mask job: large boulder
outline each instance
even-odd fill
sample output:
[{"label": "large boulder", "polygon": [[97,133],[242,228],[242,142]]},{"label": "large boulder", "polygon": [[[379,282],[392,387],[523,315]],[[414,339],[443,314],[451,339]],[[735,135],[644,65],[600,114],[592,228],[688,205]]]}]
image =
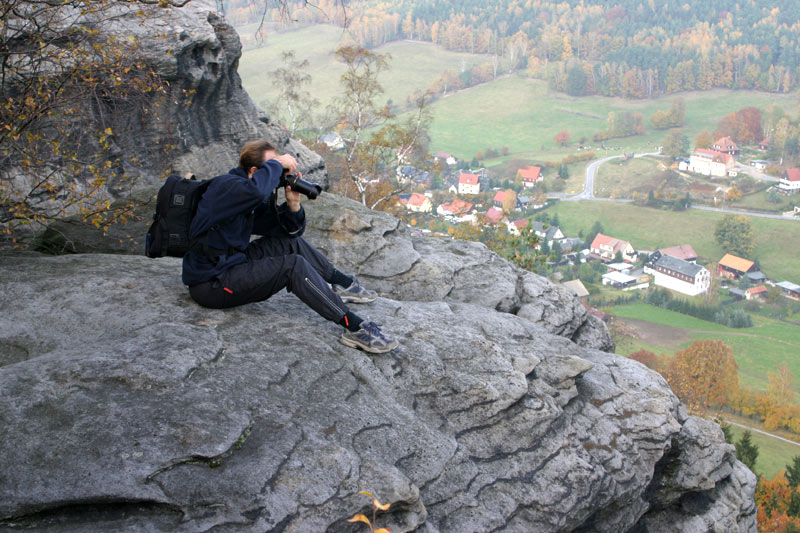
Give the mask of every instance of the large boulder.
[{"label": "large boulder", "polygon": [[[353,272],[383,294],[398,300],[466,302],[517,315],[544,326],[551,332],[570,338],[585,346],[613,352],[614,345],[605,324],[589,314],[571,291],[540,276],[518,268],[479,243],[441,238],[411,236],[408,226],[390,214],[369,210],[356,201],[325,193],[316,200],[304,202],[308,227],[304,236],[322,251],[341,270]],[[53,223],[40,238],[40,248],[51,253],[144,253],[144,237],[153,209],[152,199],[156,191],[152,189],[142,195],[143,202],[129,223],[113,225],[108,234],[74,219]]]},{"label": "large boulder", "polygon": [[356,308],[403,341],[393,353],[369,357],[336,341],[341,329],[321,319],[291,294],[283,292],[264,302],[224,311],[203,309],[192,302],[179,280],[180,260],[88,254],[62,256],[0,255],[0,391],[0,528],[7,530],[62,531],[360,531],[345,520],[357,512],[370,512],[363,489],[394,505],[377,520],[394,531],[618,531],[755,532],[754,477],[735,457],[716,425],[690,416],[659,375],[631,360],[577,344],[524,317],[476,303],[385,299]]}]

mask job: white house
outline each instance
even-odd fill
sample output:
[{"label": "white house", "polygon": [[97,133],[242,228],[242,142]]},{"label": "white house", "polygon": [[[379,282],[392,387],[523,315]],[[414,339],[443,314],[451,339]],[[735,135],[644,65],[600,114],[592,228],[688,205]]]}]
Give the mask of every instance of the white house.
[{"label": "white house", "polygon": [[462,173],[459,175],[458,194],[480,194],[480,189],[479,176],[475,174],[466,173]]},{"label": "white house", "polygon": [[800,192],[800,168],[792,168],[786,170],[778,185],[777,186],[778,190],[786,194],[794,194]]},{"label": "white house", "polygon": [[654,284],[691,296],[702,294],[708,290],[711,281],[710,272],[705,267],[667,255],[662,255],[651,268],[651,272],[654,276]]},{"label": "white house", "polygon": [[456,158],[451,154],[443,152],[438,152],[434,155],[434,159],[441,161],[445,163],[449,166],[454,166],[457,162]]},{"label": "white house", "polygon": [[432,211],[432,203],[430,198],[425,195],[418,193],[412,193],[405,204],[405,206],[409,211],[426,213]]},{"label": "white house", "polygon": [[336,132],[331,131],[322,135],[318,139],[319,141],[325,143],[329,149],[334,150],[338,150],[344,148],[344,141],[340,134]]},{"label": "white house", "polygon": [[705,149],[696,149],[690,158],[688,168],[690,172],[716,177],[722,177],[727,176],[729,172],[735,170],[735,159],[731,154]]},{"label": "white house", "polygon": [[635,251],[631,244],[628,242],[598,233],[592,243],[590,247],[591,252],[602,259],[609,260],[613,260],[618,252],[621,254],[623,260],[632,261]]},{"label": "white house", "polygon": [[542,222],[532,221],[531,224],[535,233],[539,238],[539,243],[547,242],[547,245],[552,248],[552,246],[555,241],[559,241],[565,238],[565,236],[558,226],[548,226],[546,229]]}]

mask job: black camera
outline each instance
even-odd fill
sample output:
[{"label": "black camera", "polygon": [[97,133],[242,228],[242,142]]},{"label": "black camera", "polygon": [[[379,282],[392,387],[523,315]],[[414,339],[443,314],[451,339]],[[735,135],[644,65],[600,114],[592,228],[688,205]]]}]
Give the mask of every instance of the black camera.
[{"label": "black camera", "polygon": [[320,185],[303,180],[299,175],[283,173],[281,177],[280,185],[281,187],[290,186],[294,192],[295,191],[305,195],[311,200],[316,199],[322,191],[322,187]]}]

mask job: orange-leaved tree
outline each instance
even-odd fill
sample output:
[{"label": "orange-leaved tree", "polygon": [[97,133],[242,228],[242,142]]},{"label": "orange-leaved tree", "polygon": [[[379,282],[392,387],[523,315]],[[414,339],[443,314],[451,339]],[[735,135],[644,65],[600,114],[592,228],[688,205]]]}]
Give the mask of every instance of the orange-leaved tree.
[{"label": "orange-leaved tree", "polygon": [[738,369],[731,348],[721,341],[701,340],[693,343],[685,349],[678,351],[670,361],[665,377],[676,394],[691,408],[722,406],[726,404],[730,395],[738,389]]}]

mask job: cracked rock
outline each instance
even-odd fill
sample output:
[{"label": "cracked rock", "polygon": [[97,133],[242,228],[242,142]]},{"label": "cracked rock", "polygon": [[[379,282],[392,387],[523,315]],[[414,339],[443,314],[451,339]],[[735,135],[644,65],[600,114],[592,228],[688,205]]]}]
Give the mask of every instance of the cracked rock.
[{"label": "cracked rock", "polygon": [[180,260],[97,254],[59,256],[1,255],[0,306],[0,425],[0,529],[50,530],[53,523],[68,531],[356,531],[346,518],[370,510],[366,490],[393,507],[378,516],[378,525],[397,531],[661,531],[679,523],[682,531],[755,531],[754,476],[737,460],[714,424],[688,416],[662,377],[633,361],[579,345],[521,317],[473,303],[406,301],[382,298],[360,309],[402,341],[394,353],[369,357],[338,342],[340,328],[324,321],[291,294],[283,292],[266,301],[220,312],[195,306],[179,281]]}]

